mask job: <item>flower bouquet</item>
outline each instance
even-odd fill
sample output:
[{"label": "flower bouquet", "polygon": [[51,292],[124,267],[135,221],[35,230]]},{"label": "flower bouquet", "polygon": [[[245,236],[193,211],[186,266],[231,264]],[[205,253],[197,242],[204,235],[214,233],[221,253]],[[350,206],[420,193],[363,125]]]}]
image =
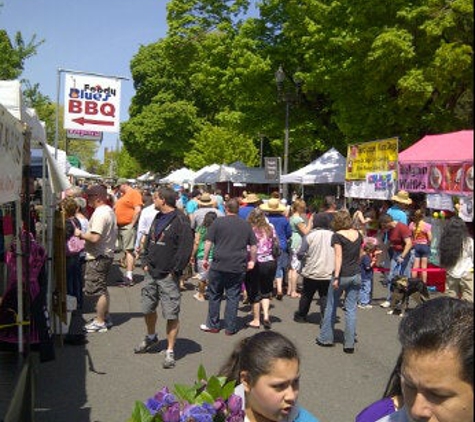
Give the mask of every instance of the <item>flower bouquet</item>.
[{"label": "flower bouquet", "polygon": [[163,388],[145,402],[136,401],[131,418],[127,422],[244,422],[244,414],[241,397],[234,394],[235,381],[229,382],[223,377],[212,376],[208,378],[204,367],[200,365],[197,376],[197,380],[192,386],[176,385],[173,393],[169,391],[168,387]]}]

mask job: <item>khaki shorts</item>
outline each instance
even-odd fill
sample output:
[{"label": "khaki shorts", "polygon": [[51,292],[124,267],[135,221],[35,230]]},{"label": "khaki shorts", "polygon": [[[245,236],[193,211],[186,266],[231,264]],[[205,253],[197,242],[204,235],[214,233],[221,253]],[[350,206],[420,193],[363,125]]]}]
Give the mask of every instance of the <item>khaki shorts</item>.
[{"label": "khaki shorts", "polygon": [[85,287],[84,291],[86,295],[103,295],[107,293],[107,278],[110,271],[113,259],[108,257],[98,257],[97,259],[91,260],[86,261],[84,278],[85,282]]},{"label": "khaki shorts", "polygon": [[170,275],[169,275],[162,279],[155,279],[146,273],[144,280],[144,285],[141,292],[141,298],[142,310],[144,314],[154,313],[158,306],[159,302],[161,303],[162,315],[165,320],[174,320],[179,318],[180,307],[181,303],[181,293],[179,287],[179,280]]},{"label": "khaki shorts", "polygon": [[119,227],[118,231],[118,235],[119,249],[122,251],[133,251],[135,248],[136,232],[136,228],[130,224],[123,226]]}]

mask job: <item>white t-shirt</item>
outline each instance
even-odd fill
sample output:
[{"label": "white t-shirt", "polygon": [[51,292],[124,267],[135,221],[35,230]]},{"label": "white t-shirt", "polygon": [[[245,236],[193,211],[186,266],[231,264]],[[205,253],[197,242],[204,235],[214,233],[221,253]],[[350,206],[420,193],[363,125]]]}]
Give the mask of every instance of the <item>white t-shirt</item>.
[{"label": "white t-shirt", "polygon": [[85,247],[86,253],[86,260],[91,260],[101,256],[105,256],[113,258],[117,236],[117,227],[115,214],[111,207],[105,204],[95,209],[89,221],[88,232],[100,234],[100,240],[95,243],[86,241]]}]

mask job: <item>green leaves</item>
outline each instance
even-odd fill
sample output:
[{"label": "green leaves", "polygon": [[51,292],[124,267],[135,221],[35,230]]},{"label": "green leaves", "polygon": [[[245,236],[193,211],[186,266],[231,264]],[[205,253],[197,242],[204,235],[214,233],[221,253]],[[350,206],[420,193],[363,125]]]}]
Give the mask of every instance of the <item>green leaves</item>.
[{"label": "green leaves", "polygon": [[176,397],[189,403],[201,404],[205,402],[210,403],[214,403],[217,399],[221,399],[225,401],[229,398],[234,391],[235,383],[231,382],[226,383],[226,379],[224,377],[212,376],[208,379],[203,365],[200,365],[197,376],[197,381],[194,385],[190,386],[179,384],[175,385],[174,393]]}]

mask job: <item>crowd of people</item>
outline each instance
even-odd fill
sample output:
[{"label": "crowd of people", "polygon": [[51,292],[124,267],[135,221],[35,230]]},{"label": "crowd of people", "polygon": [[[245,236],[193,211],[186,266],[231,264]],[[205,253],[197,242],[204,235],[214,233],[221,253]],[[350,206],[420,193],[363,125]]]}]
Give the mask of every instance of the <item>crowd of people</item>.
[{"label": "crowd of people", "polygon": [[[311,211],[303,199],[297,198],[289,205],[274,191],[266,201],[253,192],[234,198],[209,191],[177,192],[169,187],[159,187],[145,194],[134,187],[125,179],[120,179],[112,190],[100,184],[82,189],[74,188],[67,192],[61,204],[66,218],[66,239],[76,238],[83,242],[83,249],[67,256],[68,294],[77,297],[79,306],[83,305],[83,293],[96,299],[96,315],[85,327],[86,332],[106,332],[112,326],[107,280],[116,253],[125,272],[118,284],[127,288],[139,281],[133,270],[139,261],[145,274],[141,290],[141,301],[146,331],[145,337],[134,349],[134,353],[148,353],[158,344],[156,329],[159,305],[166,324],[167,347],[163,368],[175,367],[174,347],[179,331],[180,308],[184,277],[196,286],[195,300],[208,304],[207,318],[198,328],[213,335],[223,330],[230,337],[243,328],[263,330],[243,341],[238,350],[249,350],[249,362],[239,361],[240,369],[230,360],[222,373],[238,382],[250,412],[284,412],[294,419],[297,389],[298,355],[291,342],[272,330],[271,300],[295,302],[294,322],[306,323],[316,291],[319,297],[320,330],[316,337],[316,344],[323,347],[334,347],[334,327],[338,310],[342,307],[345,317],[343,352],[350,354],[355,352],[357,310],[372,309],[372,292],[374,269],[386,265],[389,271],[384,279],[388,286],[387,300],[379,304],[385,308],[389,306],[395,277],[419,278],[426,284],[432,234],[424,207],[414,204],[408,193],[401,190],[387,202],[376,205],[359,202],[350,209],[341,206],[333,196],[325,197],[320,209]],[[356,422],[390,421],[425,420],[413,414],[441,414],[439,421],[445,421],[445,412],[431,396],[421,405],[416,391],[427,380],[418,373],[417,365],[429,365],[419,350],[430,356],[443,350],[454,367],[460,365],[457,339],[446,338],[439,344],[426,346],[424,323],[415,319],[419,312],[435,312],[430,306],[455,310],[445,319],[454,318],[473,304],[473,239],[466,223],[455,215],[446,222],[439,243],[440,265],[447,270],[446,298],[430,300],[409,313],[402,321],[399,335],[402,347],[402,353],[384,397],[384,412],[378,403],[362,412]],[[288,396],[278,395],[268,409],[259,401],[270,386],[259,386],[260,376],[271,377],[285,374]],[[251,313],[244,327],[240,322],[238,308],[240,301],[250,304]],[[467,394],[465,383],[473,384],[473,376],[460,372],[458,381],[461,393]],[[286,349],[285,354],[265,359],[265,353],[278,353],[268,342]],[[316,420],[303,409],[297,413],[305,420]],[[263,348],[263,357],[256,355],[254,348]],[[220,312],[223,300],[225,304],[223,319]],[[286,410],[276,407],[279,399]],[[266,366],[252,360],[265,360]],[[247,349],[257,339],[252,351]],[[280,420],[275,414],[269,420]],[[255,367],[263,373],[253,373]]]}]

